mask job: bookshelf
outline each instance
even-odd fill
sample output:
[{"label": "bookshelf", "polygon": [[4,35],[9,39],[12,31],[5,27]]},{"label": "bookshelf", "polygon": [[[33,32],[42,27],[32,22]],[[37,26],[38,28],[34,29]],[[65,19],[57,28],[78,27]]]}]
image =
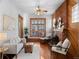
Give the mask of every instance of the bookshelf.
[{"label": "bookshelf", "polygon": [[33,37],[45,37],[46,35],[46,18],[30,18],[30,36]]}]

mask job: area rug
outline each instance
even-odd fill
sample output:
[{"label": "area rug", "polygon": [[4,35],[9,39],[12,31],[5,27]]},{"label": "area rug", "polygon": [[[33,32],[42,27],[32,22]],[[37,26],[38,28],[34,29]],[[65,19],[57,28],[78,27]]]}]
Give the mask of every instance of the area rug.
[{"label": "area rug", "polygon": [[[26,53],[25,54],[24,49],[17,55],[17,59],[36,59],[40,59],[40,49],[37,45],[33,45],[33,52],[31,53]],[[16,59],[15,57],[12,59]]]}]

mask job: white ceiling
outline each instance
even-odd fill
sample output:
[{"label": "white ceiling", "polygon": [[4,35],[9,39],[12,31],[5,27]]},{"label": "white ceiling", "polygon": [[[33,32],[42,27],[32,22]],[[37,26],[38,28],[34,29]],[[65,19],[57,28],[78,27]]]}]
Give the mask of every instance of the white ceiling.
[{"label": "white ceiling", "polygon": [[[37,0],[11,0],[12,3],[18,7],[16,8],[18,8],[22,11],[30,15],[34,14],[33,13],[33,11],[36,5]],[[47,15],[51,15],[60,5],[65,1],[63,0],[38,0],[40,1],[40,5],[41,7],[46,9],[48,11],[47,14]]]}]

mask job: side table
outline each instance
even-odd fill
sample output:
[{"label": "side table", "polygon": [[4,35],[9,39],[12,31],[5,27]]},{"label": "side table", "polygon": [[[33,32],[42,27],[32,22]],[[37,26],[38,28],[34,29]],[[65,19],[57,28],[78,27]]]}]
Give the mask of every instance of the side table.
[{"label": "side table", "polygon": [[32,53],[32,49],[33,47],[32,43],[26,43],[24,46],[25,53]]},{"label": "side table", "polygon": [[[3,59],[4,52],[8,50],[8,48],[7,47],[3,48],[5,47],[0,47],[0,59]],[[9,58],[8,57],[8,59],[9,59]]]}]

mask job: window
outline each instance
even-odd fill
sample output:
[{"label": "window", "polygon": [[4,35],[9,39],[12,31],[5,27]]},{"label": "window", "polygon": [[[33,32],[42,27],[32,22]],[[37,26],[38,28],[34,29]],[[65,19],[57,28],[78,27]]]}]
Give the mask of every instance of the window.
[{"label": "window", "polygon": [[30,36],[35,37],[45,37],[46,35],[46,19],[44,18],[30,18]]},{"label": "window", "polygon": [[79,4],[78,3],[76,4],[72,7],[72,23],[79,22]]}]

